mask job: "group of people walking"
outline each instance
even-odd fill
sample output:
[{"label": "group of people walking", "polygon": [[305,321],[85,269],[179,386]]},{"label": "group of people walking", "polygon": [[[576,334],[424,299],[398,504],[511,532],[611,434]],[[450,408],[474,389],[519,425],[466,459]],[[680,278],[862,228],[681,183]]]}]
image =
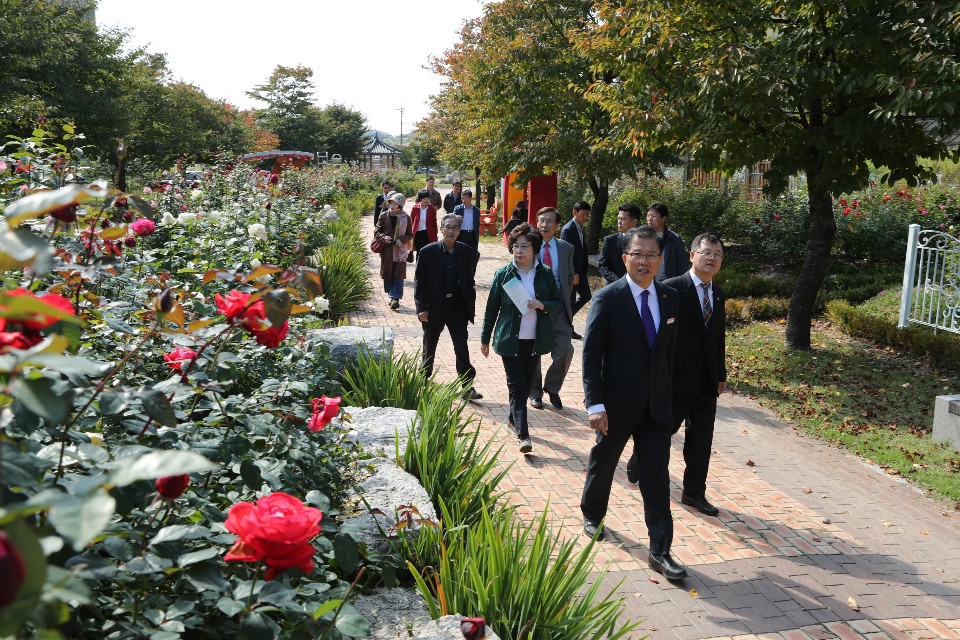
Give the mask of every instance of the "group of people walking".
[{"label": "group of people walking", "polygon": [[[556,207],[545,207],[536,212],[536,227],[520,219],[508,226],[505,240],[512,259],[494,273],[482,320],[480,353],[488,358],[491,348],[502,359],[509,401],[509,420],[521,454],[533,451],[527,408],[544,409],[543,396],[559,411],[564,407],[560,392],[574,356],[573,340],[582,339],[583,396],[595,442],[589,455],[581,505],[586,535],[602,539],[613,478],[629,439],[635,442],[627,467],[628,481],[639,484],[649,538],[649,566],[673,581],[685,577],[687,571],[670,556],[673,533],[668,465],[672,435],[686,422],[683,456],[685,464],[681,502],[710,517],[720,513],[706,498],[706,486],[718,397],[726,386],[724,293],[712,282],[724,258],[724,244],[716,234],[700,233],[686,249],[681,238],[667,228],[668,208],[659,202],[647,207],[645,226],[640,224],[641,210],[631,202],[618,206],[617,231],[603,240],[598,269],[608,284],[593,295],[590,290],[585,225],[591,209],[587,202],[577,202],[566,225]],[[468,191],[457,188],[443,201],[428,182],[410,216],[402,213],[403,194],[390,193],[385,183],[374,235],[391,248],[381,253],[381,274],[393,309],[398,307],[409,251],[396,247],[412,241],[417,263],[414,279],[414,300],[423,331],[423,367],[430,377],[440,335],[446,327],[454,345],[457,372],[465,382],[464,396],[472,401],[483,398],[472,385],[476,374],[469,355],[466,323],[476,321],[475,275],[479,257],[475,236],[480,211],[474,217]],[[591,302],[583,337],[573,330],[574,315]],[[436,225],[437,200],[447,213],[441,218],[439,241]],[[544,372],[540,360],[549,354],[551,362]]]}]

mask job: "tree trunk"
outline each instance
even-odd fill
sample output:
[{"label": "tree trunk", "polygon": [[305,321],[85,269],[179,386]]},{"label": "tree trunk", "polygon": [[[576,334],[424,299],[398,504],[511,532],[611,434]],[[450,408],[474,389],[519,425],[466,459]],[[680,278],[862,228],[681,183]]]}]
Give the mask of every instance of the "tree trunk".
[{"label": "tree trunk", "polygon": [[811,348],[811,326],[818,294],[825,278],[837,228],[833,213],[831,194],[820,182],[818,171],[807,169],[806,174],[808,185],[808,202],[810,210],[810,218],[807,241],[805,247],[805,258],[791,297],[786,325],[785,346],[796,349],[807,350]]},{"label": "tree trunk", "polygon": [[589,185],[594,198],[590,214],[587,238],[587,245],[588,253],[593,254],[598,253],[600,242],[602,238],[604,216],[609,200],[609,181],[606,179],[600,179],[590,178]]}]

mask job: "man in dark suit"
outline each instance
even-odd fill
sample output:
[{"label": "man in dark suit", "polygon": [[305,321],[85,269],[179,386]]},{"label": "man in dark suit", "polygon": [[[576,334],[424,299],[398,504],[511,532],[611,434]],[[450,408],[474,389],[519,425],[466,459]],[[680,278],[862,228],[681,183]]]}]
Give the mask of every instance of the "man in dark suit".
[{"label": "man in dark suit", "polygon": [[457,374],[466,378],[464,396],[474,401],[483,397],[472,387],[476,372],[470,361],[468,343],[467,322],[474,322],[476,293],[475,286],[475,275],[479,255],[472,247],[456,241],[460,231],[460,217],[453,214],[447,214],[441,220],[442,240],[424,246],[418,257],[414,280],[414,297],[418,318],[423,326],[423,344],[422,365],[428,378],[432,374],[434,358],[439,338],[445,326],[449,331],[455,352]]},{"label": "man in dark suit", "polygon": [[586,326],[583,348],[583,383],[590,426],[598,435],[590,453],[581,504],[585,534],[604,538],[602,521],[606,514],[614,475],[625,444],[632,437],[641,456],[640,485],[649,540],[648,566],[673,581],[686,576],[686,570],[669,556],[674,531],[670,507],[669,450],[673,423],[671,395],[676,346],[676,321],[678,297],[676,291],[655,281],[661,255],[661,236],[647,225],[626,233],[622,258],[628,276],[602,289],[594,296]]},{"label": "man in dark suit", "polygon": [[443,201],[443,208],[446,213],[453,213],[455,208],[462,203],[462,181],[456,181],[452,183],[452,191],[444,196]]},{"label": "man in dark suit", "polygon": [[[585,225],[591,210],[590,205],[584,201],[578,201],[573,205],[572,219],[562,227],[560,234],[560,238],[574,247],[574,266],[575,274],[573,283],[574,288],[571,294],[571,302],[572,314],[575,315],[591,298],[591,294],[588,276],[589,267]],[[574,331],[573,339],[581,339],[582,337]]]},{"label": "man in dark suit", "polygon": [[381,212],[387,208],[386,203],[388,196],[393,190],[393,186],[390,182],[386,180],[382,182],[382,193],[377,196],[375,201],[374,216],[374,228],[376,228]]},{"label": "man in dark suit", "polygon": [[571,292],[575,272],[572,246],[557,237],[561,214],[553,207],[544,207],[537,212],[537,227],[543,237],[543,242],[538,258],[540,262],[551,269],[563,299],[564,305],[550,313],[552,326],[553,346],[551,350],[551,363],[544,378],[540,364],[541,357],[537,358],[530,394],[531,406],[536,409],[543,409],[543,394],[546,390],[551,405],[561,411],[563,407],[560,391],[572,361],[574,352],[572,341],[572,315]]},{"label": "man in dark suit", "polygon": [[[725,295],[712,280],[721,267],[724,251],[720,237],[711,233],[702,233],[693,240],[690,253],[691,269],[682,275],[664,280],[664,284],[677,290],[679,297],[677,328],[678,334],[673,386],[673,434],[686,419],[683,455],[685,466],[681,503],[690,506],[708,516],[716,516],[720,511],[706,499],[705,492],[713,438],[717,399],[726,388],[725,345]],[[633,480],[637,476],[639,463],[636,452],[628,464],[628,479]]]},{"label": "man in dark suit", "polygon": [[461,233],[458,241],[468,245],[478,251],[479,245],[480,211],[479,208],[472,204],[472,191],[468,189],[463,191],[459,197],[460,201],[450,212],[461,217]]},{"label": "man in dark suit", "polygon": [[619,205],[617,212],[617,220],[618,232],[605,237],[601,250],[598,267],[600,274],[608,284],[615,282],[624,276],[626,271],[622,257],[623,253],[622,240],[626,232],[638,225],[642,213],[638,207],[630,202]]}]

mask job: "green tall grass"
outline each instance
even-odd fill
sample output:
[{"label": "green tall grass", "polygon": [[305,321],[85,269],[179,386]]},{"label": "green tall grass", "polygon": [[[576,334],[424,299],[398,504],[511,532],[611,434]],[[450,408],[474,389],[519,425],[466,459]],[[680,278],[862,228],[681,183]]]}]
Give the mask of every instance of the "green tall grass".
[{"label": "green tall grass", "polygon": [[[594,573],[595,541],[590,541],[584,550],[578,552],[574,541],[560,542],[548,521],[549,505],[536,520],[528,524],[523,524],[509,507],[489,512],[484,509],[478,522],[472,527],[447,527],[442,530],[441,561],[434,572],[422,571],[409,565],[433,618],[455,613],[482,616],[501,638],[537,640],[578,640],[625,637],[637,629],[638,622],[621,622],[622,599],[602,594],[605,572]],[[444,509],[444,523],[454,519],[448,510]]]},{"label": "green tall grass", "polygon": [[350,406],[386,406],[407,409],[419,409],[422,395],[429,391],[431,397],[439,392],[429,387],[434,385],[449,389],[450,401],[455,403],[460,393],[453,388],[454,382],[438,386],[433,376],[428,379],[424,377],[419,351],[399,354],[387,353],[378,358],[364,350],[360,350],[357,362],[349,366],[342,374],[345,399]]}]

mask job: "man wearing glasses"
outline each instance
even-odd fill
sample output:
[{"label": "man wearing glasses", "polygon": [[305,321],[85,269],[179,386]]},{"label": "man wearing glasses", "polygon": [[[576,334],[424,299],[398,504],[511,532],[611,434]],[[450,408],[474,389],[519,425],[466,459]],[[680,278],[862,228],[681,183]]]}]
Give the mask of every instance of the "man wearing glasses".
[{"label": "man wearing glasses", "polygon": [[662,236],[648,225],[627,232],[622,257],[627,276],[602,289],[594,296],[588,316],[583,343],[583,384],[590,426],[596,433],[596,441],[590,452],[581,504],[585,534],[603,539],[605,534],[602,522],[606,515],[614,475],[624,448],[632,436],[639,456],[639,482],[649,540],[648,566],[671,580],[679,580],[687,575],[685,568],[674,561],[670,555],[673,533],[668,466],[673,423],[671,397],[677,337],[678,294],[675,290],[654,280],[661,261]]},{"label": "man wearing glasses", "polygon": [[457,241],[460,231],[460,217],[454,214],[446,214],[441,221],[442,240],[428,244],[421,249],[417,262],[414,279],[414,297],[417,314],[423,329],[422,365],[428,378],[432,375],[434,359],[439,339],[445,326],[448,330],[454,347],[457,375],[465,378],[464,396],[470,400],[477,400],[483,397],[472,387],[476,372],[470,361],[467,322],[474,322],[476,297],[475,276],[479,255],[473,248]]}]

